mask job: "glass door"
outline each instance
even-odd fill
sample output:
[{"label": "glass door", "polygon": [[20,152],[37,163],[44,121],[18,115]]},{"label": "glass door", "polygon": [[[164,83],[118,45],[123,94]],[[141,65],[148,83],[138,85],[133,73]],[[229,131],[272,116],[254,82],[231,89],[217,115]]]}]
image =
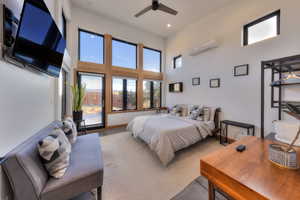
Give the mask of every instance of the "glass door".
[{"label": "glass door", "polygon": [[78,76],[78,81],[80,85],[84,86],[85,84],[86,88],[86,94],[84,100],[82,109],[83,111],[83,120],[85,120],[85,125],[86,123],[87,128],[92,129],[103,128],[105,123],[104,98],[104,75],[100,74],[90,73],[85,73],[79,72],[77,78]]}]

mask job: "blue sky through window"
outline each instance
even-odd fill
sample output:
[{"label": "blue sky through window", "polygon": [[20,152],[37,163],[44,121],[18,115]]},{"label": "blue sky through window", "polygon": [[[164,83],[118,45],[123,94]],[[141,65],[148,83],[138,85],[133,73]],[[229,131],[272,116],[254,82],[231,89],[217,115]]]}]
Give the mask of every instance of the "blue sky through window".
[{"label": "blue sky through window", "polygon": [[100,64],[104,64],[104,39],[102,36],[86,32],[82,31],[80,31],[80,61],[89,62]]},{"label": "blue sky through window", "polygon": [[136,45],[130,44],[123,42],[115,40],[113,40],[112,43],[112,65],[114,66],[123,67],[127,68],[136,69],[137,64],[136,61],[137,57],[136,59],[137,48]]},{"label": "blue sky through window", "polygon": [[161,64],[161,54],[160,52],[145,48],[144,49],[144,58],[143,69],[147,71],[160,72]]}]

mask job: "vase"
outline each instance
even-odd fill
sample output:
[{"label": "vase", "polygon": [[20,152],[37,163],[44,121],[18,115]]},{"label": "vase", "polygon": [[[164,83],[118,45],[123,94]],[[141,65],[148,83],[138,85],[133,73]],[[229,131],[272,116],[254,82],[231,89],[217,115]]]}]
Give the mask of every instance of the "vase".
[{"label": "vase", "polygon": [[82,121],[83,111],[73,111],[73,119],[75,122]]}]

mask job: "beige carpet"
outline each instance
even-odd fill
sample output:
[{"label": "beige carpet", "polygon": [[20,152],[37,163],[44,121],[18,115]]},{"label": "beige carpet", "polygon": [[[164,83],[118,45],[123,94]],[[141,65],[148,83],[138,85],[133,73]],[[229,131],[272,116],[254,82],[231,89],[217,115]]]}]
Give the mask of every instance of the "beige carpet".
[{"label": "beige carpet", "polygon": [[215,139],[208,139],[193,146],[177,153],[175,159],[168,167],[164,167],[159,161],[155,154],[149,149],[147,145],[139,140],[135,139],[127,132],[123,132],[121,133],[102,137],[101,141],[104,159],[104,175],[103,200],[168,200],[179,192],[201,174],[200,173],[200,157],[209,153],[222,147]]}]

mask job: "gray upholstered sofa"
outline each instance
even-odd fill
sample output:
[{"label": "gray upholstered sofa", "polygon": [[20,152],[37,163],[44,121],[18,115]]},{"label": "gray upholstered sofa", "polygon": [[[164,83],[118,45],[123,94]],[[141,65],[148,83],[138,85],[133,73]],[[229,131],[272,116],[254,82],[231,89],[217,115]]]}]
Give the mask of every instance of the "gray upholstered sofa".
[{"label": "gray upholstered sofa", "polygon": [[99,134],[94,134],[79,136],[76,142],[72,147],[72,152],[70,158],[70,165],[64,177],[60,179],[56,179],[49,177],[40,159],[37,148],[38,142],[51,132],[56,126],[61,126],[60,122],[56,121],[51,124],[8,153],[3,164],[2,165],[10,183],[12,192],[15,200],[64,200],[75,199],[85,193],[97,188],[98,200],[101,200],[101,189],[103,182],[103,165]]}]

